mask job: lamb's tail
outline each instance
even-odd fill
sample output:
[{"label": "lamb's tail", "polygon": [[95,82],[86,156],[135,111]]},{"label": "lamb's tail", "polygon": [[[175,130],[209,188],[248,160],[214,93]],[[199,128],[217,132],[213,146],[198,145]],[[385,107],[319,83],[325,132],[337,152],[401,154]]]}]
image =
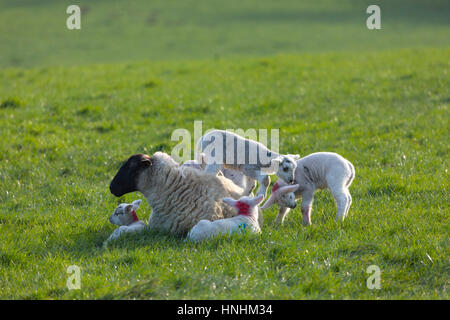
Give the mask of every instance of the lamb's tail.
[{"label": "lamb's tail", "polygon": [[347,164],[350,170],[350,176],[346,184],[347,189],[352,183],[355,176],[355,169],[352,163],[348,161],[347,160]]}]

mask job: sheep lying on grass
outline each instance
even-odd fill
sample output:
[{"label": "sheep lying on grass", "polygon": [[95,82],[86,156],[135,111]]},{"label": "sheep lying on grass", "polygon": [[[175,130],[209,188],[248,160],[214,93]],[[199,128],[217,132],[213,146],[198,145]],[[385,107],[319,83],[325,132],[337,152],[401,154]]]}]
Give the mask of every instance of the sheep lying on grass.
[{"label": "sheep lying on grass", "polygon": [[143,230],[146,226],[144,222],[140,221],[135,211],[139,208],[142,200],[139,199],[132,202],[132,204],[123,203],[116,207],[115,212],[109,217],[109,221],[113,224],[121,226],[115,230],[110,236],[107,240],[107,242],[119,238],[122,234],[127,233],[137,232]]},{"label": "sheep lying on grass", "polygon": [[112,194],[118,197],[130,192],[139,191],[145,196],[152,209],[147,228],[166,231],[181,235],[185,234],[196,224],[203,219],[214,221],[220,219],[233,217],[237,214],[232,208],[220,200],[225,197],[240,198],[243,194],[243,189],[236,185],[230,180],[222,176],[211,177],[209,173],[186,166],[181,166],[168,155],[157,151],[152,157],[142,154],[133,155],[122,165],[110,184],[110,190]]},{"label": "sheep lying on grass", "polygon": [[203,220],[199,221],[190,231],[187,236],[187,239],[194,241],[199,241],[212,238],[224,234],[233,234],[234,232],[245,231],[253,233],[260,233],[261,231],[258,221],[259,210],[257,206],[261,203],[264,198],[263,194],[254,198],[245,196],[237,200],[230,198],[223,198],[222,200],[230,206],[236,209],[238,215],[232,218],[216,220],[215,221]]},{"label": "sheep lying on grass", "polygon": [[281,207],[286,207],[292,209],[296,208],[296,201],[294,191],[300,186],[297,184],[293,185],[289,185],[285,184],[281,179],[274,184],[272,188],[272,192],[270,196],[261,208],[262,209],[267,209],[271,207],[275,202]]},{"label": "sheep lying on grass", "polygon": [[214,175],[223,167],[236,170],[241,172],[246,176],[259,182],[261,184],[256,194],[266,194],[270,181],[269,175],[274,174],[288,183],[294,182],[294,173],[296,166],[296,160],[300,157],[297,155],[281,155],[270,150],[265,146],[258,142],[244,138],[234,133],[222,130],[213,130],[202,136],[197,144],[196,157],[200,157],[200,153],[204,152],[204,158],[207,164],[205,171]]},{"label": "sheep lying on grass", "polygon": [[[307,225],[311,225],[310,214],[314,196],[314,192],[318,189],[328,188],[331,192],[337,204],[337,213],[336,220],[343,220],[347,215],[352,202],[352,198],[348,189],[353,181],[355,174],[354,166],[347,160],[341,156],[335,153],[325,152],[317,152],[297,160],[297,167],[295,173],[295,183],[299,185],[295,193],[296,198],[302,197],[301,205],[301,209],[303,217],[303,224]],[[280,208],[275,223],[282,224],[289,208],[280,204]]]}]

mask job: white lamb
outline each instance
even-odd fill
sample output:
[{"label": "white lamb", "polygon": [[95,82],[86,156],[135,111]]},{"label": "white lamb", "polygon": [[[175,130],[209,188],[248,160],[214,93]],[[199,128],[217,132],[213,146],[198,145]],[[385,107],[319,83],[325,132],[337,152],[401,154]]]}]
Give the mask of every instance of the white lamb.
[{"label": "white lamb", "polygon": [[236,232],[243,231],[247,231],[251,233],[260,233],[261,231],[258,221],[259,210],[257,206],[263,201],[264,197],[262,194],[256,197],[249,197],[245,196],[240,198],[238,201],[231,198],[224,198],[221,200],[237,210],[237,216],[230,218],[212,221],[206,220],[201,220],[188,232],[187,239],[193,241],[199,241],[216,237],[220,235],[227,234],[231,235]]},{"label": "white lamb", "polygon": [[142,200],[139,199],[132,202],[132,204],[123,203],[117,206],[113,214],[109,217],[109,221],[113,224],[121,226],[115,230],[110,236],[107,240],[107,242],[119,238],[122,234],[126,233],[130,233],[137,232],[143,230],[146,226],[145,222],[140,221],[135,211],[139,208]]},{"label": "white lamb", "polygon": [[299,186],[298,184],[292,185],[288,185],[280,179],[273,185],[271,194],[270,196],[261,208],[262,209],[267,209],[271,207],[275,202],[281,207],[286,207],[292,209],[296,208],[296,201],[294,192]]},{"label": "white lamb", "polygon": [[[295,193],[296,198],[302,197],[301,205],[301,209],[303,217],[303,222],[306,226],[311,224],[310,214],[315,192],[318,189],[323,189],[328,188],[331,192],[337,204],[337,213],[336,220],[343,220],[347,215],[352,202],[352,198],[349,191],[349,188],[353,181],[355,174],[354,166],[347,160],[338,154],[329,152],[317,152],[297,160],[297,167],[295,173],[295,183],[299,185]],[[279,204],[280,206],[276,221],[277,224],[282,224],[286,215],[289,211],[288,207]]]},{"label": "white lamb", "polygon": [[275,174],[286,182],[290,184],[294,181],[294,173],[296,166],[295,160],[299,159],[299,155],[282,155],[272,151],[262,144],[256,141],[244,138],[232,132],[221,130],[212,130],[201,137],[197,143],[196,155],[197,159],[203,151],[207,166],[204,171],[216,175],[223,167],[236,170],[241,172],[246,176],[259,182],[261,184],[256,194],[266,194],[270,181],[269,175]]}]

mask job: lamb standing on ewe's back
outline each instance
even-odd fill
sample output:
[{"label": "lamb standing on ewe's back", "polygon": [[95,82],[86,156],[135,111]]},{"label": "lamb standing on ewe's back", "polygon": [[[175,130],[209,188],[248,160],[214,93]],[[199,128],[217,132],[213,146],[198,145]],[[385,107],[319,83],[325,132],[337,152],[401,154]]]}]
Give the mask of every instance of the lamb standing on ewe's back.
[{"label": "lamb standing on ewe's back", "polygon": [[[306,226],[311,224],[310,215],[314,196],[314,192],[318,189],[328,188],[331,192],[337,204],[337,215],[336,220],[344,219],[347,215],[352,202],[352,198],[348,189],[353,181],[355,174],[354,166],[347,160],[338,154],[329,152],[317,152],[297,160],[297,168],[295,172],[295,183],[300,186],[295,192],[296,198],[302,197],[301,208],[303,218],[303,222]],[[290,209],[280,204],[279,212],[276,219],[276,223],[282,224],[286,215]]]},{"label": "lamb standing on ewe's back", "polygon": [[[231,169],[222,168],[221,172],[222,172],[223,176],[229,179],[235,183],[235,184],[244,189],[243,195],[247,196],[251,194],[256,186],[256,181],[246,176],[242,172]],[[203,160],[203,154],[201,154],[201,163],[196,160],[188,160],[183,163],[182,166],[186,166],[195,168],[199,170],[204,170],[207,164]]]},{"label": "lamb standing on ewe's back", "polygon": [[215,237],[222,234],[231,234],[239,230],[242,231],[247,231],[254,233],[260,233],[261,231],[258,221],[259,210],[257,206],[263,201],[264,197],[262,194],[254,198],[245,196],[237,200],[230,198],[223,198],[222,200],[229,205],[237,210],[237,216],[231,218],[212,221],[204,220],[199,221],[189,232],[187,238],[192,241],[199,241]]},{"label": "lamb standing on ewe's back", "polygon": [[196,157],[200,157],[202,153],[207,165],[205,171],[214,175],[223,167],[233,169],[241,172],[248,177],[259,182],[261,184],[256,194],[266,194],[270,181],[269,175],[274,174],[288,183],[294,182],[294,173],[296,166],[295,160],[299,159],[299,155],[281,155],[270,150],[265,146],[259,142],[244,138],[232,132],[221,130],[213,130],[202,136],[197,144]]},{"label": "lamb standing on ewe's back", "polygon": [[152,157],[142,154],[133,155],[122,165],[110,184],[110,190],[112,194],[118,197],[130,192],[139,191],[145,196],[152,209],[147,228],[168,231],[174,234],[184,234],[202,219],[214,220],[232,217],[236,215],[233,209],[220,200],[224,197],[240,198],[243,194],[243,190],[229,179],[220,176],[214,177],[207,173],[193,168],[181,166],[165,153],[157,152]]}]

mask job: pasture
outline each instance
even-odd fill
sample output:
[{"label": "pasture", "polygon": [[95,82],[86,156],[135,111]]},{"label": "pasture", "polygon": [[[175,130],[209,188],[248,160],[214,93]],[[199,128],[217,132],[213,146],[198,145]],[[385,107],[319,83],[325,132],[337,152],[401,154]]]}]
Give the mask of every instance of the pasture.
[{"label": "pasture", "polygon": [[[346,1],[340,6],[328,0],[319,5],[286,3],[282,13],[263,0],[251,19],[251,1],[240,1],[242,17],[231,4],[217,12],[221,19],[236,20],[229,25],[208,14],[214,7],[204,6],[204,15],[186,15],[191,18],[176,25],[184,10],[195,10],[172,3],[174,10],[166,10],[162,1],[136,3],[158,13],[153,30],[130,22],[135,15],[121,16],[107,25],[106,13],[111,14],[103,0],[89,6],[86,22],[70,47],[69,31],[59,28],[55,12],[66,6],[48,0],[37,6],[31,1],[1,2],[0,36],[0,299],[406,299],[448,299],[449,263],[449,140],[450,64],[448,4],[437,0],[429,9],[409,7],[410,15],[401,15],[401,5],[394,5],[381,34],[375,35],[365,29],[364,5],[360,5],[363,16],[354,18],[348,10],[354,2]],[[278,209],[265,210],[261,236],[225,237],[199,244],[187,243],[181,238],[150,232],[125,237],[107,248],[102,244],[115,228],[107,220],[117,204],[140,198],[144,200],[137,214],[146,221],[152,211],[141,194],[133,193],[118,199],[109,193],[109,183],[123,161],[135,153],[169,152],[178,143],[169,139],[176,128],[193,130],[194,120],[203,120],[203,128],[280,128],[280,152],[304,155],[319,151],[335,151],[353,162],[357,175],[350,190],[354,202],[344,223],[335,223],[335,202],[328,191],[317,192],[313,208],[311,227],[302,227],[300,208],[292,210],[281,228],[273,224]],[[68,265],[81,266],[81,290],[67,290]],[[368,266],[377,264],[381,271],[381,289],[367,289]],[[8,22],[19,16],[33,29]],[[305,12],[315,12],[322,18],[310,22]],[[180,29],[192,36],[189,43],[176,41],[184,37]],[[114,30],[121,24],[130,29],[116,29],[120,40],[113,40]],[[137,42],[148,36],[163,42]],[[144,11],[131,5],[128,10],[143,15]],[[323,38],[308,35],[311,30],[323,33]],[[40,25],[46,37],[36,38]],[[117,45],[124,36],[131,42]],[[253,38],[258,29],[265,37]],[[414,21],[423,11],[423,22]],[[123,4],[115,1],[117,11]]]}]

